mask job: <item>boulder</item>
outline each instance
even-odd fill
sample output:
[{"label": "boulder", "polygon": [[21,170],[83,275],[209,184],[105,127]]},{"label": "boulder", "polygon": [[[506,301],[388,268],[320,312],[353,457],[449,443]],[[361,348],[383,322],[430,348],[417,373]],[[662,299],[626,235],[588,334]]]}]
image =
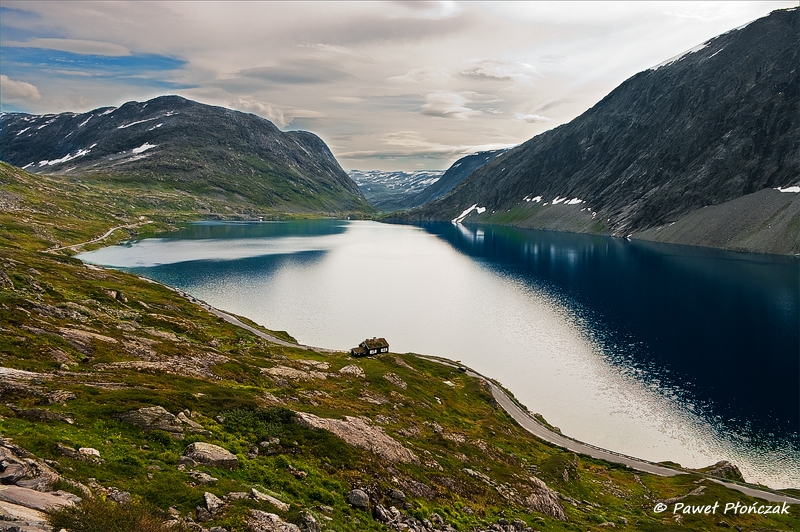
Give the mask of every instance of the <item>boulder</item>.
[{"label": "boulder", "polygon": [[213,477],[207,473],[198,471],[191,470],[187,473],[194,479],[194,481],[199,484],[212,484],[217,482],[218,478]]},{"label": "boulder", "polygon": [[384,428],[373,426],[367,418],[346,416],[343,420],[319,417],[308,413],[296,412],[296,423],[307,427],[328,430],[349,444],[370,451],[391,462],[419,463],[418,457],[410,450],[385,433]]},{"label": "boulder", "polygon": [[404,492],[400,490],[396,489],[392,489],[388,491],[387,496],[390,500],[393,503],[391,504],[396,506],[401,505],[405,502],[406,496]]},{"label": "boulder", "polygon": [[10,486],[0,490],[0,501],[2,501],[40,511],[46,511],[60,508],[64,506],[71,506],[81,501],[81,498],[66,492],[60,491],[45,493],[17,486]]},{"label": "boulder", "polygon": [[245,519],[246,524],[250,528],[251,532],[301,532],[300,528],[293,524],[288,523],[284,521],[277,515],[258,510],[251,509]]},{"label": "boulder", "polygon": [[301,521],[300,528],[302,532],[321,532],[321,527],[319,523],[312,514],[308,511],[302,511],[299,515]]},{"label": "boulder", "polygon": [[155,430],[161,430],[166,432],[176,439],[184,439],[183,425],[176,417],[164,408],[160,406],[154,406],[152,407],[144,407],[121,415],[120,418],[123,421],[138,427],[144,431],[149,432]]},{"label": "boulder", "polygon": [[252,487],[251,492],[253,499],[270,503],[281,511],[286,512],[290,510],[290,505],[270,495],[263,493],[259,491]]},{"label": "boulder", "polygon": [[524,505],[530,510],[535,511],[562,521],[566,521],[567,517],[561,504],[557,493],[546,485],[543,481],[536,477],[530,477],[533,493],[524,500]]},{"label": "boulder", "polygon": [[199,464],[230,469],[234,469],[238,467],[238,459],[236,456],[220,446],[202,442],[198,442],[188,445],[184,450],[183,455],[193,460]]},{"label": "boulder", "polygon": [[133,501],[130,492],[120,490],[114,487],[109,487],[106,494],[107,499],[111,500],[119,504],[129,504]]},{"label": "boulder", "polygon": [[204,492],[204,498],[207,510],[214,516],[225,504],[225,502],[215,495],[209,492]]},{"label": "boulder", "polygon": [[398,375],[392,372],[390,372],[382,376],[392,384],[402,389],[406,389],[408,386],[406,382]]},{"label": "boulder", "polygon": [[343,367],[338,372],[343,375],[353,376],[361,378],[365,378],[365,373],[361,367],[355,364],[351,364]]},{"label": "boulder", "polygon": [[369,509],[369,497],[367,493],[360,489],[352,489],[348,494],[346,499],[349,504],[356,508],[365,509]]},{"label": "boulder", "polygon": [[708,475],[731,480],[744,482],[743,475],[737,466],[728,461],[725,460],[718,462],[709,468],[704,470]]}]

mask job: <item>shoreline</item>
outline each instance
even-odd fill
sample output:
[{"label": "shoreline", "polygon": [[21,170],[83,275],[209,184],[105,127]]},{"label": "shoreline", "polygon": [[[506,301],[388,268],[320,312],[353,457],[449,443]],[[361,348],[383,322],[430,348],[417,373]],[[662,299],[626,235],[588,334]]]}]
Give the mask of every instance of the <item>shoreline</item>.
[{"label": "shoreline", "polygon": [[[704,478],[749,496],[772,502],[800,505],[800,499],[785,495],[777,491],[756,487],[702,474],[698,471],[679,468],[670,468],[663,465],[596,446],[553,431],[534,418],[523,405],[506,392],[500,383],[472,369],[454,361],[436,356],[408,353],[418,358],[457,368],[464,367],[467,375],[483,380],[489,387],[498,406],[523,428],[534,436],[548,443],[565,449],[569,451],[625,466],[640,471],[661,476],[673,476],[692,473],[703,475]],[[216,316],[265,340],[283,346],[310,350],[324,354],[345,353],[338,350],[287,342],[249,325],[243,322],[233,315],[219,309],[181,290],[150,279],[139,277],[150,282],[157,283],[173,291]]]}]

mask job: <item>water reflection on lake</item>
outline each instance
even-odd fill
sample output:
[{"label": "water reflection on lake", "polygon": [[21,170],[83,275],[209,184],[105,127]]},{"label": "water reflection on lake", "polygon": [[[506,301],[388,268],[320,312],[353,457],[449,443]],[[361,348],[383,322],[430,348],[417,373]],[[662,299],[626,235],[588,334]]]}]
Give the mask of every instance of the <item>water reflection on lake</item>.
[{"label": "water reflection on lake", "polygon": [[413,351],[455,358],[504,383],[520,400],[571,436],[613,450],[656,461],[671,460],[696,468],[726,458],[740,465],[747,479],[775,486],[800,486],[800,460],[797,453],[800,386],[800,275],[796,258],[741,254],[589,236],[485,226],[479,227],[438,224],[421,227],[395,226],[371,222],[317,221],[276,223],[197,223],[165,238],[153,238],[83,254],[86,261],[127,269],[182,289],[220,308],[246,316],[273,329],[287,330],[302,343],[346,349],[368,336],[386,336],[395,352]]}]

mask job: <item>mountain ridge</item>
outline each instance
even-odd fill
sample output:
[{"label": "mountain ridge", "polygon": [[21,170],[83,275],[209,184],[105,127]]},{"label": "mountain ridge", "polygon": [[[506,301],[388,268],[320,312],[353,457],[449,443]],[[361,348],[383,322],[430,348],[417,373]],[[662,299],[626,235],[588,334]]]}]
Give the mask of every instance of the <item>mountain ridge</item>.
[{"label": "mountain ridge", "polygon": [[128,102],[117,108],[103,107],[82,114],[32,115],[5,112],[0,119],[0,148],[4,161],[35,173],[57,173],[152,186],[166,186],[207,196],[219,196],[261,207],[317,212],[372,211],[357,187],[342,169],[325,143],[314,134],[302,131],[281,132],[272,122],[255,115],[199,103],[177,96],[161,96],[145,102]]},{"label": "mountain ridge", "polygon": [[[800,174],[800,78],[797,70],[800,27],[800,10],[795,8],[774,12],[743,27],[716,37],[687,53],[629,78],[594,106],[573,121],[532,138],[479,169],[447,195],[419,209],[391,218],[395,221],[454,220],[472,205],[476,206],[461,221],[509,224],[535,228],[630,236],[672,224],[703,207],[722,204],[765,189],[797,185]],[[786,224],[792,231],[782,245],[761,251],[781,253],[800,253],[800,218],[794,216]],[[693,239],[685,235],[670,241],[708,246],[713,239]],[[781,212],[783,201],[764,206],[766,219]]]}]

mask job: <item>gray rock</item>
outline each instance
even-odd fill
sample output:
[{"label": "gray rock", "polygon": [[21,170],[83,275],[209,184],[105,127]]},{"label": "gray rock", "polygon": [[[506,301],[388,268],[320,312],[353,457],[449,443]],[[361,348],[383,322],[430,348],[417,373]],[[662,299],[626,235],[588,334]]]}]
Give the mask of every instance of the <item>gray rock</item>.
[{"label": "gray rock", "polygon": [[403,491],[396,489],[391,489],[387,494],[388,498],[394,503],[402,504],[406,499],[405,493]]},{"label": "gray rock", "polygon": [[210,520],[213,518],[209,510],[201,506],[196,506],[196,522],[205,522]]},{"label": "gray rock", "polygon": [[251,495],[255,500],[268,502],[280,510],[285,512],[290,510],[290,505],[272,496],[259,491],[252,487],[251,491]]},{"label": "gray rock", "polygon": [[238,467],[238,458],[234,455],[225,449],[216,445],[202,442],[197,442],[189,445],[184,451],[183,455],[194,460],[199,464],[230,469],[234,469]]},{"label": "gray rock", "polygon": [[138,427],[144,431],[149,432],[155,430],[162,430],[168,433],[173,437],[177,439],[184,439],[183,425],[175,416],[161,406],[154,406],[152,407],[144,407],[127,413],[120,416],[120,420]]},{"label": "gray rock", "polygon": [[179,465],[183,465],[189,467],[195,467],[197,466],[197,462],[191,458],[190,458],[186,456],[182,456],[178,458],[177,462]]},{"label": "gray rock", "polygon": [[369,497],[367,493],[360,489],[352,489],[348,494],[346,499],[349,504],[356,508],[365,509],[369,508]]},{"label": "gray rock", "polygon": [[302,532],[321,532],[321,528],[320,525],[311,513],[307,511],[302,511],[300,514],[301,523],[300,528]]},{"label": "gray rock", "polygon": [[393,518],[392,514],[384,507],[379,504],[373,507],[372,512],[373,518],[378,521],[385,524],[391,522]]},{"label": "gray rock", "polygon": [[49,493],[45,493],[17,486],[11,486],[0,490],[0,500],[9,503],[40,511],[46,511],[74,504],[81,501],[79,497],[66,492],[60,491]]},{"label": "gray rock", "polygon": [[313,428],[328,430],[351,445],[368,450],[391,462],[418,463],[419,459],[414,453],[387,434],[383,428],[374,426],[368,418],[346,416],[342,419],[323,418],[304,412],[296,412],[296,422],[302,426]]},{"label": "gray rock", "polygon": [[216,514],[225,504],[225,502],[215,495],[209,492],[204,492],[204,498],[207,510],[213,515]]},{"label": "gray rock", "polygon": [[744,480],[742,473],[737,466],[728,461],[724,460],[715,464],[705,472],[709,475],[721,478],[743,482]]},{"label": "gray rock", "polygon": [[188,474],[199,484],[210,484],[214,483],[218,481],[218,479],[206,473],[198,471],[191,470]]},{"label": "gray rock", "polygon": [[107,494],[107,498],[111,500],[120,504],[128,504],[132,502],[131,494],[125,491],[119,490],[116,488],[109,488]]},{"label": "gray rock", "polygon": [[[14,484],[18,481],[30,476],[31,472],[29,468],[20,463],[12,463],[5,466],[5,468],[0,475],[0,483],[5,484]],[[5,463],[3,460],[0,464]]]},{"label": "gray rock", "polygon": [[258,510],[250,509],[245,521],[251,532],[303,532],[296,525],[285,522],[277,515]]},{"label": "gray rock", "polygon": [[536,511],[562,521],[566,521],[567,517],[561,504],[557,493],[550,488],[541,480],[536,477],[530,476],[533,493],[524,500],[524,505],[530,510]]}]

